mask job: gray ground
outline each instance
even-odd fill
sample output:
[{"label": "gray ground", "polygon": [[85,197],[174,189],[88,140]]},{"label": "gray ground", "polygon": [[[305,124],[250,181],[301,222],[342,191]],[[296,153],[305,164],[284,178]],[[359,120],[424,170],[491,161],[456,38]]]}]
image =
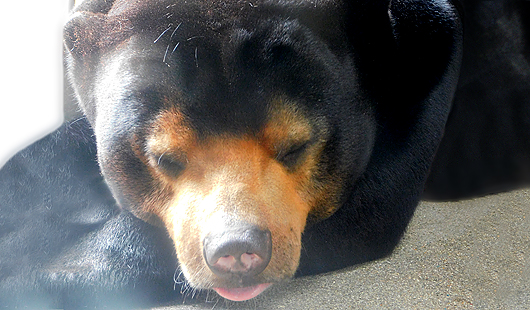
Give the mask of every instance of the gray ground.
[{"label": "gray ground", "polygon": [[459,202],[443,203],[424,202],[419,206],[402,242],[390,257],[334,273],[298,279],[274,287],[256,299],[244,303],[226,302],[214,293],[193,298],[189,297],[185,303],[158,308],[166,310],[191,309],[395,309],[530,309],[530,190],[519,190],[514,192]]}]

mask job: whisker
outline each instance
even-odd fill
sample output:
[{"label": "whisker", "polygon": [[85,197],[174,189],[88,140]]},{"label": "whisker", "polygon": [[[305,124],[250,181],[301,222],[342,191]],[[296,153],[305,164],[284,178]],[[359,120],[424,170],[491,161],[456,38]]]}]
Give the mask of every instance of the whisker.
[{"label": "whisker", "polygon": [[194,299],[198,291],[198,289],[194,288],[193,287],[192,294],[191,298]]},{"label": "whisker", "polygon": [[198,49],[196,46],[195,51],[195,61],[197,69],[199,67],[198,62]]},{"label": "whisker", "polygon": [[177,276],[177,274],[179,270],[179,268],[175,269],[175,270],[173,278],[174,284],[173,290],[175,291],[176,290],[176,286],[181,283],[178,282],[178,277],[180,276],[180,272]]},{"label": "whisker", "polygon": [[220,300],[221,299],[217,297],[219,296],[213,296],[212,297],[210,289],[209,291],[208,289],[206,299],[206,303],[214,303],[211,309],[211,310],[215,309],[215,308],[218,304]]},{"label": "whisker", "polygon": [[177,42],[177,43],[171,53],[171,55],[175,52],[178,47],[180,43],[181,42]]},{"label": "whisker", "polygon": [[183,22],[179,23],[172,33],[170,37],[170,41],[171,40],[176,32],[182,24],[182,23]]},{"label": "whisker", "polygon": [[75,120],[69,123],[69,126],[71,126],[77,122],[86,118],[87,117],[83,116],[79,118],[78,118]]},{"label": "whisker", "polygon": [[164,55],[163,60],[164,64],[166,62],[166,58],[169,50],[170,45],[168,44],[166,48],[165,54]]},{"label": "whisker", "polygon": [[180,293],[185,296],[188,294],[185,294],[189,291],[189,287],[188,283],[182,283],[181,290],[180,288]]},{"label": "whisker", "polygon": [[215,303],[212,307],[211,310],[214,310],[216,307],[219,301],[218,298]]},{"label": "whisker", "polygon": [[187,39],[186,41],[190,41],[198,38],[201,38],[205,37],[200,35],[198,36],[194,36]]},{"label": "whisker", "polygon": [[171,29],[172,25],[170,23],[170,25],[167,29],[163,31],[153,43],[157,43],[157,42],[165,33]]},{"label": "whisker", "polygon": [[160,165],[161,159],[165,154],[167,152],[165,152],[161,154],[158,159],[157,164],[158,165]]}]

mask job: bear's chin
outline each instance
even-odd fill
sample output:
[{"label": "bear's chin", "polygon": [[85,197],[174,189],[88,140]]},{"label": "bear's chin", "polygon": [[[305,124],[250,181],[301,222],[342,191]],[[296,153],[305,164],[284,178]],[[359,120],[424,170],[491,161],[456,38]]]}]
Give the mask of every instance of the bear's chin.
[{"label": "bear's chin", "polygon": [[253,286],[237,288],[214,288],[215,291],[222,297],[229,300],[236,301],[245,301],[253,298],[257,296],[266,290],[272,283],[264,283]]}]

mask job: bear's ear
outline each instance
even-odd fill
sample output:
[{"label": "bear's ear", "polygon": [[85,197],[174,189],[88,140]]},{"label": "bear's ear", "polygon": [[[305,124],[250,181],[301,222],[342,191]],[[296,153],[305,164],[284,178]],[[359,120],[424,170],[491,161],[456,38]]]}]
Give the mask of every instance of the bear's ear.
[{"label": "bear's ear", "polygon": [[115,1],[116,0],[79,0],[81,1],[76,1],[76,5],[74,8],[73,12],[89,12],[96,13],[107,14],[113,6]]},{"label": "bear's ear", "polygon": [[65,24],[63,41],[67,52],[71,54],[75,59],[79,60],[94,52],[99,45],[100,40],[99,35],[102,31],[106,16],[114,4],[115,0],[81,0],[76,3],[69,21]]},{"label": "bear's ear", "polygon": [[66,24],[64,29],[63,40],[66,51],[77,60],[80,60],[95,52],[99,45],[99,34],[105,22],[105,16],[102,14],[87,12],[78,12],[73,14]]},{"label": "bear's ear", "polygon": [[419,1],[415,0],[391,0],[388,9],[388,15],[396,48],[392,61],[395,65],[394,70],[402,81],[407,81],[400,88],[410,94],[412,89],[407,89],[407,85],[413,85],[418,97],[413,99],[420,99],[430,93],[432,88],[438,83],[444,74],[448,64],[458,51],[462,43],[460,37],[462,36],[458,10],[452,5],[450,1],[438,0]]}]

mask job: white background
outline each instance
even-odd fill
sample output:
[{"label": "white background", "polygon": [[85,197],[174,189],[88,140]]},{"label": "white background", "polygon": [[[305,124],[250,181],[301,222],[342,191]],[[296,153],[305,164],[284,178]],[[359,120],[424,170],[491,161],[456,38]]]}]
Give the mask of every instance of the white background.
[{"label": "white background", "polygon": [[62,109],[63,103],[62,44],[62,27],[68,17],[68,0],[53,0],[49,1],[37,0],[13,1],[2,1],[2,18],[0,18],[0,167],[18,151],[55,129],[62,123],[63,115]]}]

